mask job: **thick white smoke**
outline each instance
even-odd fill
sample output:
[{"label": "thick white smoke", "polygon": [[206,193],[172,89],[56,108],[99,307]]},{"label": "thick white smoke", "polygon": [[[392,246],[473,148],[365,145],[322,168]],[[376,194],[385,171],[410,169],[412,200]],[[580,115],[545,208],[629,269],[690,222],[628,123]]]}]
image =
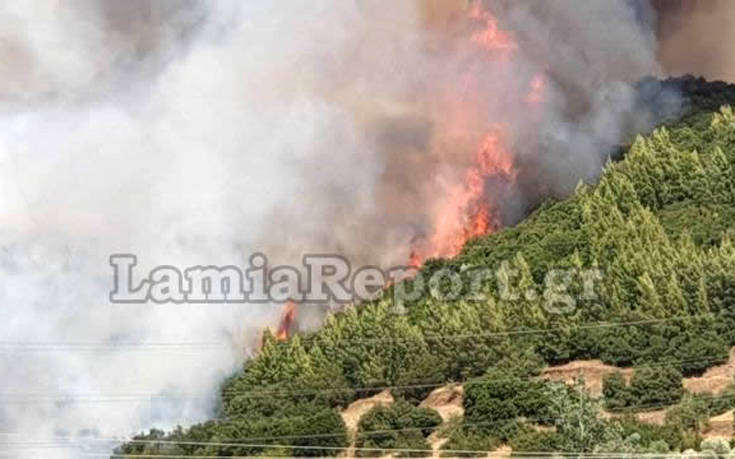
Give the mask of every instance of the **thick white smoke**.
[{"label": "thick white smoke", "polygon": [[[159,264],[243,264],[252,251],[263,251],[281,262],[295,262],[303,252],[338,252],[357,264],[405,263],[412,238],[430,233],[437,201],[472,159],[483,136],[497,122],[508,126],[508,142],[521,169],[517,188],[496,203],[507,221],[513,221],[541,192],[564,193],[580,179],[595,178],[610,147],[651,120],[635,109],[635,94],[629,83],[658,71],[653,35],[637,4],[626,2],[507,2],[493,5],[501,26],[513,33],[519,45],[511,63],[467,40],[483,23],[471,20],[467,2],[350,2],[212,2],[139,0],[122,2],[84,0],[71,5],[50,1],[43,7],[27,2],[7,2],[0,7],[0,94],[0,337],[0,432],[23,434],[0,437],[0,444],[66,436],[105,437],[128,434],[155,426],[165,428],[211,417],[215,401],[202,395],[214,394],[218,383],[238,366],[260,327],[273,323],[279,309],[263,305],[112,305],[107,300],[112,283],[109,254],[135,252],[143,269]],[[73,448],[41,449],[36,443],[15,444],[22,457],[76,457],[85,451]],[[544,102],[534,109],[526,103],[530,83],[538,73],[546,75]],[[119,346],[115,343],[173,343],[166,346]],[[17,345],[30,342],[48,343],[41,349]],[[151,394],[180,396],[145,399]]]}]

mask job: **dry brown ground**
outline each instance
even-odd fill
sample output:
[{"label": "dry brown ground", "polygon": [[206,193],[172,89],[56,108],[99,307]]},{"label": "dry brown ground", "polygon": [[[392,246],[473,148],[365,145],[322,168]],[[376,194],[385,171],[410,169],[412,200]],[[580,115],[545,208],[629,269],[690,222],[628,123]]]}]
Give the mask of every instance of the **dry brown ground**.
[{"label": "dry brown ground", "polygon": [[373,396],[355,401],[346,407],[341,413],[341,415],[349,432],[355,434],[360,418],[374,407],[380,405],[388,405],[394,402],[394,399],[389,389],[387,389]]},{"label": "dry brown ground", "polygon": [[[562,381],[571,385],[578,376],[584,378],[586,387],[594,397],[601,396],[603,376],[619,370],[628,382],[633,373],[634,368],[621,368],[605,364],[598,360],[576,360],[563,365],[548,367],[542,371],[542,377],[549,380]],[[727,362],[709,369],[700,377],[684,378],[684,388],[693,393],[713,392],[717,393],[723,390],[732,382],[735,375],[735,346],[731,351]],[[452,417],[463,416],[464,412],[462,404],[463,388],[461,384],[451,384],[433,390],[420,405],[437,411],[445,423]],[[341,412],[349,433],[354,436],[360,418],[375,406],[393,403],[394,399],[388,389],[371,397],[355,401]],[[712,418],[710,426],[702,434],[706,437],[732,437],[735,433],[733,427],[733,410]],[[660,425],[664,423],[666,410],[659,410],[637,413],[638,417],[641,421]],[[447,439],[437,437],[435,431],[427,438],[433,449],[433,457],[439,457],[440,449]],[[504,446],[489,454],[488,458],[505,458],[511,455],[511,447]],[[353,457],[355,452],[352,445],[341,457]],[[603,416],[610,418],[618,416],[613,413],[603,412]]]},{"label": "dry brown ground", "polygon": [[[587,388],[594,397],[602,394],[602,381],[605,375],[619,370],[628,381],[632,375],[634,368],[622,368],[605,364],[598,360],[576,360],[563,365],[549,367],[543,370],[542,377],[550,380],[563,381],[570,385],[578,377],[583,377]],[[735,348],[731,348],[728,361],[724,364],[715,366],[709,369],[700,377],[684,378],[684,388],[693,393],[701,393],[706,392],[717,393],[723,390],[732,382],[735,375]]]},{"label": "dry brown ground", "polygon": [[463,387],[458,384],[450,384],[436,389],[429,394],[425,400],[421,402],[420,406],[432,409],[438,412],[444,422],[448,421],[452,417],[464,415],[463,402]]},{"label": "dry brown ground", "polygon": [[727,412],[710,419],[710,423],[703,433],[703,437],[733,437],[735,434],[733,427],[733,410]]},{"label": "dry brown ground", "polygon": [[488,458],[498,459],[502,459],[510,457],[512,452],[512,448],[508,446],[501,446],[501,447],[487,455]]},{"label": "dry brown ground", "polygon": [[701,377],[685,378],[684,383],[684,387],[691,392],[696,393],[700,393],[707,392],[716,393],[720,392],[724,389],[732,382],[735,375],[735,346],[730,352],[728,361],[723,364],[709,368]]},{"label": "dry brown ground", "polygon": [[433,431],[427,438],[427,440],[431,446],[433,451],[431,457],[437,458],[442,456],[440,456],[441,451],[440,450],[443,445],[448,441],[448,438],[442,438],[437,435],[437,431]]},{"label": "dry brown ground", "polygon": [[558,381],[562,381],[568,384],[572,384],[576,378],[580,377],[584,378],[585,386],[592,396],[596,397],[602,395],[602,381],[605,375],[618,371],[622,372],[624,377],[629,380],[633,372],[632,368],[621,368],[605,364],[599,360],[576,360],[563,365],[548,367],[542,371],[542,377],[549,380]]},{"label": "dry brown ground", "polygon": [[389,389],[387,389],[371,397],[356,400],[341,411],[342,418],[347,428],[349,435],[353,438],[349,448],[343,453],[339,457],[355,457],[354,442],[354,438],[360,418],[376,406],[392,404],[395,401]]},{"label": "dry brown ground", "polygon": [[637,416],[640,421],[652,424],[663,425],[665,421],[666,409],[643,412],[638,413]]}]

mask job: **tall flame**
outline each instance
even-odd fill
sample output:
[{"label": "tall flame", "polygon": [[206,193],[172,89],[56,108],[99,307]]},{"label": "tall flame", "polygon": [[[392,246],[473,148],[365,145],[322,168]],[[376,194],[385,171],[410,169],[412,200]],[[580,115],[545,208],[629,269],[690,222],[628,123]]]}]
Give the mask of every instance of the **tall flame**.
[{"label": "tall flame", "polygon": [[[412,267],[420,267],[425,259],[431,257],[449,257],[457,255],[468,239],[490,233],[498,228],[500,223],[497,213],[497,204],[486,191],[486,185],[492,178],[500,178],[506,181],[515,181],[516,175],[512,155],[506,145],[506,136],[502,125],[492,126],[482,139],[469,168],[465,172],[460,183],[445,185],[446,196],[433,217],[432,232],[427,238],[413,242],[409,262]],[[471,42],[485,50],[495,52],[490,56],[501,61],[508,59],[517,45],[512,35],[499,27],[496,19],[490,12],[483,9],[479,3],[474,3],[469,12],[469,19],[482,25],[482,30],[474,32],[470,38]],[[545,82],[541,74],[531,80],[529,94],[526,98],[530,105],[541,101]],[[474,79],[470,73],[462,77],[466,88]]]},{"label": "tall flame", "polygon": [[504,145],[502,127],[498,126],[485,135],[475,157],[474,164],[465,172],[463,182],[450,188],[434,219],[434,231],[425,247],[413,247],[410,264],[418,268],[426,257],[450,257],[458,254],[466,241],[471,238],[487,234],[497,229],[499,224],[492,197],[486,196],[486,182],[492,178],[500,178],[511,182],[516,176],[511,154]]}]

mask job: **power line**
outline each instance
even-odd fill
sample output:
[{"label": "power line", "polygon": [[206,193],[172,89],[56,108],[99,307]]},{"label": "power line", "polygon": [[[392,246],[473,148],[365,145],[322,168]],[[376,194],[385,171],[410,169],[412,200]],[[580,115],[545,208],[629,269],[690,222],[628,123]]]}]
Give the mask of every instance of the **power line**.
[{"label": "power line", "polygon": [[[125,393],[107,394],[101,393],[79,394],[13,393],[0,393],[0,402],[15,403],[55,402],[107,402],[147,401],[153,399],[195,399],[210,400],[219,396],[192,392],[181,392],[179,393]],[[307,390],[259,389],[242,391],[235,389],[228,389],[220,393],[226,396],[253,396],[282,397],[341,393],[382,391],[391,389],[402,390],[438,388],[454,384],[463,386],[488,384],[503,381],[513,381],[518,378],[503,378],[490,381],[474,380],[459,382],[448,382],[416,384],[352,387],[335,387]],[[679,364],[694,363],[713,363],[729,359],[729,353],[704,359],[692,359],[672,360],[648,364],[643,364],[630,367],[618,367],[612,371],[633,370],[638,370],[646,368],[656,368]],[[717,376],[709,377],[701,376],[698,380],[720,380],[724,377]],[[550,379],[541,375],[523,379]]]},{"label": "power line", "polygon": [[[127,439],[116,437],[101,438],[76,439],[77,443],[90,442],[121,442],[139,444],[150,444],[200,446],[223,446],[216,442],[207,442],[143,439]],[[336,437],[348,435],[346,430],[337,432],[314,433],[299,435],[260,436],[252,437],[242,437],[237,441],[256,441],[323,438]],[[674,403],[661,403],[632,405],[618,411],[605,411],[608,415],[617,416],[623,416],[627,414],[639,414],[649,412],[656,408],[667,408],[679,405],[681,401]],[[526,421],[544,423],[565,419],[561,417],[529,417],[517,416],[517,417],[497,419],[493,421],[473,423],[462,423],[461,427],[487,427],[520,419]],[[444,428],[445,424],[429,427],[408,427],[396,429],[383,429],[362,431],[358,430],[357,435],[364,435],[421,430],[438,430]],[[735,394],[725,395],[710,394],[706,396],[701,394],[700,398],[735,400]],[[26,434],[14,432],[0,432],[4,436],[23,436]],[[730,420],[715,421],[707,421],[707,424],[731,424]],[[74,440],[75,437],[56,436],[52,438]],[[50,443],[57,444],[61,442],[42,441],[41,443]],[[6,445],[8,442],[0,442],[0,445]],[[234,442],[229,442],[227,446],[232,446]],[[297,449],[300,445],[290,445]],[[278,419],[288,419],[286,416]],[[33,444],[31,441],[23,443]]]},{"label": "power line", "polygon": [[[601,322],[586,324],[575,324],[561,327],[539,328],[533,329],[519,328],[495,332],[459,334],[441,334],[404,337],[361,338],[341,339],[337,342],[373,343],[414,340],[466,339],[484,337],[493,337],[551,333],[563,331],[597,329],[652,325],[680,320],[717,319],[716,315],[711,313],[701,314],[673,316],[665,318],[648,319],[620,322]],[[158,350],[199,349],[218,349],[224,347],[232,347],[232,343],[227,341],[181,342],[111,342],[101,341],[91,342],[35,341],[0,341],[0,352],[21,350],[36,351],[81,350],[105,350],[111,348],[115,350],[134,350],[151,348]],[[311,341],[321,337],[317,334],[297,335],[304,341]]]},{"label": "power line", "polygon": [[221,350],[226,347],[232,347],[232,344],[224,341],[184,342],[119,342],[101,341],[91,342],[34,341],[2,341],[0,345],[0,353],[9,352],[45,352],[68,351],[179,351]]},{"label": "power line", "polygon": [[[154,458],[171,459],[175,458],[180,459],[186,459],[193,456],[179,455],[174,455],[134,454],[121,455],[108,452],[100,452],[98,453],[76,453],[75,457],[88,457],[112,459],[118,458],[122,459],[129,458],[154,459]],[[278,456],[253,455],[251,456],[194,456],[200,459],[280,459],[293,457],[292,455]],[[0,456],[16,456],[18,452],[4,451],[0,451]]]},{"label": "power line", "polygon": [[[222,442],[206,442],[184,441],[164,441],[151,441],[146,443],[191,446],[211,446],[241,448],[277,448],[307,450],[318,450],[341,451],[346,449],[350,446],[314,445],[262,444],[258,443]],[[352,449],[363,451],[370,451],[379,452],[383,451],[398,452],[426,452],[433,451],[432,449],[406,448],[380,448],[358,447],[352,447]],[[110,458],[121,457],[190,457],[182,455],[142,455],[112,454],[108,453]],[[455,453],[473,453],[484,452],[477,450],[443,450],[443,451]],[[197,456],[199,458],[216,458],[225,456]],[[240,457],[238,456],[226,456],[227,457]]]},{"label": "power line", "polygon": [[[583,451],[562,452],[558,451],[540,451],[536,452],[522,451],[513,451],[513,456],[536,457],[552,457],[556,456],[567,457],[585,457],[618,459],[622,457],[637,457],[656,458],[660,459],[677,453],[670,452],[666,453],[640,453],[622,452],[598,453]],[[113,459],[118,458],[122,459],[127,458],[147,458],[152,459],[157,458],[172,459],[176,458],[183,459],[194,457],[201,459],[219,459],[274,458],[295,457],[291,455],[283,456],[203,456],[152,454],[130,454],[124,455],[105,453],[89,453],[82,455],[86,457],[104,457]],[[439,452],[445,453],[468,454],[480,454],[487,455],[495,452],[498,450],[439,450]],[[712,451],[687,453],[687,457],[695,457],[712,458]],[[420,452],[431,453],[435,450],[424,449],[422,450],[406,450],[403,452]]]},{"label": "power line", "polygon": [[[463,339],[477,338],[482,337],[493,337],[564,332],[574,330],[582,330],[651,325],[670,322],[678,320],[693,320],[705,318],[716,319],[715,315],[710,313],[705,314],[673,316],[667,318],[649,319],[644,319],[635,321],[617,322],[601,322],[589,324],[581,324],[559,327],[530,329],[520,328],[496,332],[442,335],[440,334],[434,335],[421,335],[414,337],[389,337],[379,338],[339,340],[338,342],[375,343],[396,341],[415,340]],[[303,341],[319,339],[321,336],[315,334],[311,336],[300,336]]]},{"label": "power line", "polygon": [[[223,391],[223,395],[264,395],[275,396],[282,395],[286,396],[319,394],[337,392],[348,392],[352,391],[361,392],[381,391],[389,389],[421,389],[441,387],[452,384],[466,385],[490,383],[476,380],[470,380],[462,382],[450,382],[400,385],[369,386],[361,387],[328,388],[309,390],[286,391],[277,389],[267,390],[239,391],[235,389],[227,390]],[[691,363],[705,363],[720,362],[729,358],[729,353],[721,356],[706,358],[708,359],[693,359],[673,360],[648,364],[644,364],[631,367],[625,367],[619,368],[619,370],[651,368],[662,367],[676,364]],[[504,379],[496,379],[492,381],[511,381],[518,378],[506,378]],[[543,378],[543,376],[529,378],[527,379],[539,378]],[[706,377],[701,377],[698,379],[711,379]]]},{"label": "power line", "polygon": [[[340,451],[348,449],[359,451],[388,452],[433,452],[433,449],[421,448],[380,448],[349,446],[313,445],[271,444],[232,442],[207,442],[152,440],[129,441],[129,443],[140,443],[164,445],[203,446],[213,446],[239,448],[281,448],[289,450],[299,449],[304,450],[323,450]],[[514,455],[536,456],[560,455],[565,456],[581,454],[592,457],[620,457],[621,453],[607,452],[601,453],[578,451],[535,452],[527,451],[517,451]],[[109,457],[113,458],[138,457],[150,457],[175,458],[192,457],[191,455],[153,454],[118,454],[104,453]],[[481,453],[485,454],[493,452],[492,450],[471,450],[449,449],[439,449],[444,453],[469,454]],[[195,455],[199,458],[250,457],[253,456],[207,456]],[[660,457],[660,453],[652,453],[648,454],[636,454],[637,457],[645,456]]]}]

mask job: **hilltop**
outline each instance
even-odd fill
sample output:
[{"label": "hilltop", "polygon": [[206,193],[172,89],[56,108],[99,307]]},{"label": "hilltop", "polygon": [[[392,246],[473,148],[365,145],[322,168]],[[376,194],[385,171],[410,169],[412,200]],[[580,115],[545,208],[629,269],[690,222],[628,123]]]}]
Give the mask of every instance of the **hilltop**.
[{"label": "hilltop", "polygon": [[[566,199],[544,203],[517,226],[469,241],[456,258],[429,260],[422,269],[425,275],[450,267],[469,276],[476,267],[490,268],[497,274],[481,284],[487,299],[439,301],[428,295],[408,303],[406,315],[395,315],[389,296],[329,316],[320,330],[280,341],[266,334],[261,352],[222,386],[220,411],[215,419],[168,433],[154,430],[119,448],[118,454],[163,454],[179,456],[320,456],[353,453],[364,456],[395,455],[426,456],[439,444],[447,456],[482,456],[501,447],[503,452],[592,452],[661,453],[711,447],[717,442],[701,438],[718,422],[732,425],[731,409],[735,408],[735,388],[730,381],[710,387],[696,381],[733,376],[723,369],[735,344],[735,114],[726,106],[735,102],[734,86],[690,78],[664,80],[661,86],[679,89],[685,99],[682,113],[647,135],[636,138],[617,162],[609,163],[598,184],[582,184]],[[564,290],[550,288],[550,272],[566,277]],[[598,378],[595,390],[588,381],[575,380],[576,373]],[[596,361],[591,372],[580,371],[579,361]],[[653,421],[638,413],[659,413]]]}]

